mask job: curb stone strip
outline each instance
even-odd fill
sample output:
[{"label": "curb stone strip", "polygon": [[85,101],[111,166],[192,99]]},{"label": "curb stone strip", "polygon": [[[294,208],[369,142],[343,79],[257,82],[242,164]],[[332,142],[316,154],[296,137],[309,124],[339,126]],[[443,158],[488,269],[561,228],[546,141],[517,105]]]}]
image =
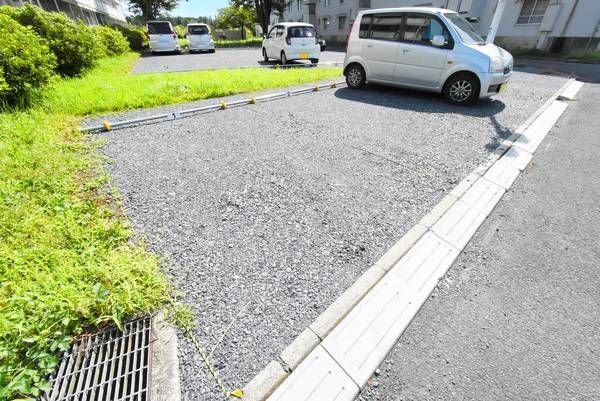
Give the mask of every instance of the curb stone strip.
[{"label": "curb stone strip", "polygon": [[[505,192],[505,188],[493,182],[494,174],[489,173],[495,165],[504,166],[510,171],[509,179],[502,182],[506,184],[509,180],[512,184],[519,174],[527,165],[532,156],[515,154],[519,151],[513,146],[522,136],[527,134],[527,129],[545,112],[555,103],[564,103],[556,100],[564,90],[573,83],[575,79],[571,79],[554,94],[508,138],[504,139],[494,153],[480,166],[473,171],[476,176],[470,175],[456,186],[454,193],[458,196],[448,195],[426,216],[415,227],[419,226],[424,227],[424,231],[412,243],[417,245],[406,248],[404,256],[392,270],[394,271],[404,264],[409,255],[418,244],[427,240],[432,241],[430,236],[434,236],[457,252],[455,256],[447,255],[451,260],[450,264],[442,263],[430,274],[420,287],[421,291],[412,294],[420,295],[424,303],[437,284],[437,280],[441,279],[449,268],[460,251],[471,238],[458,238],[455,244],[463,247],[458,248],[437,237],[434,230],[439,231],[442,226],[438,225],[436,229],[429,231],[440,219],[460,198],[460,202],[455,208],[461,207],[464,212],[475,213],[477,216],[468,227],[463,227],[466,231],[474,233],[492,210]],[[322,347],[332,347],[333,340],[329,339],[338,328],[342,327],[343,322],[351,318],[351,314],[358,313],[358,306],[368,302],[371,293],[375,294],[378,288],[388,282],[388,278],[392,272],[386,275],[374,286],[368,286],[359,298],[357,302],[350,306],[342,323],[338,324],[339,320],[332,322],[333,331],[324,341],[313,350],[306,348],[306,358],[282,385],[269,397],[269,401],[281,399],[292,400],[312,400],[325,401],[326,398],[315,398],[313,394],[303,394],[307,396],[302,398],[302,393],[292,391],[290,386],[285,383],[291,382],[296,383],[301,381],[302,372],[301,368],[308,359]],[[364,372],[345,373],[351,377],[362,387],[362,378],[366,382],[372,373],[371,370],[367,376]],[[552,113],[561,112],[548,129],[549,131],[565,109],[567,105],[559,104]],[[388,348],[384,347],[385,351],[378,354],[382,359],[396,342],[405,326]],[[346,372],[351,372],[352,365],[346,366],[341,360],[335,359]],[[345,397],[337,397],[336,400],[352,400],[356,395],[350,396]],[[417,302],[406,311],[409,316]],[[329,308],[315,320],[322,319]],[[375,364],[371,363],[372,370],[376,369],[379,363]],[[413,313],[416,314],[420,308],[422,302]],[[346,291],[334,303],[345,296]],[[470,180],[471,186],[463,181]],[[361,362],[361,368],[365,363],[368,359]],[[406,324],[410,323],[411,317]],[[399,242],[403,241],[404,237]]]},{"label": "curb stone strip", "polygon": [[154,123],[175,120],[203,112],[224,110],[232,106],[241,106],[252,105],[261,102],[269,101],[293,96],[301,94],[316,92],[322,89],[331,89],[338,88],[338,85],[345,85],[345,81],[332,81],[329,83],[307,87],[284,92],[275,93],[259,97],[252,97],[244,99],[240,99],[229,102],[222,101],[216,104],[185,110],[142,117],[129,120],[113,122],[105,121],[99,125],[85,127],[81,127],[80,131],[88,133],[104,132],[127,127],[144,125],[144,123]]}]

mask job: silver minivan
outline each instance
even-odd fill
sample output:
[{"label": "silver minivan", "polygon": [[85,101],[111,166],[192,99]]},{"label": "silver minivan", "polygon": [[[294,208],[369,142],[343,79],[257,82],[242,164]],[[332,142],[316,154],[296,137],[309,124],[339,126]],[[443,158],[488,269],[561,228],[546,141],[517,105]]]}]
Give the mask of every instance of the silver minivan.
[{"label": "silver minivan", "polygon": [[457,104],[469,104],[480,98],[489,97],[504,90],[512,73],[513,61],[511,54],[496,45],[487,43],[464,18],[454,11],[435,8],[412,7],[406,8],[375,9],[359,12],[349,36],[344,65],[344,74],[349,88],[359,88],[369,82],[440,92],[451,102]]}]

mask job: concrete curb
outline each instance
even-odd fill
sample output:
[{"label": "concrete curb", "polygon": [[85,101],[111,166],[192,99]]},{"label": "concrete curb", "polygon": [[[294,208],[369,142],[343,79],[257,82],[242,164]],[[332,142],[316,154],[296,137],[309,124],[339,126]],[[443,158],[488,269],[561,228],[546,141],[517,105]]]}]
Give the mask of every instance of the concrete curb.
[{"label": "concrete curb", "polygon": [[161,312],[152,318],[151,337],[152,350],[151,359],[151,379],[150,398],[154,401],[180,401],[181,397],[178,354],[177,335],[174,327],[165,322]]},{"label": "concrete curb", "polygon": [[[486,161],[465,178],[391,248],[328,308],[283,351],[282,358],[294,375],[294,371],[300,366],[304,372],[306,367],[302,360],[308,361],[307,357],[321,348],[325,339],[340,324],[371,291],[372,287],[383,285],[391,274],[390,269],[401,263],[409,252],[414,254],[415,244],[437,240],[440,247],[447,249],[444,264],[445,268],[427,279],[428,295],[436,286],[431,287],[431,278],[441,279],[458,254],[463,249],[502,196],[506,187],[500,185],[491,173],[492,167],[499,166],[499,162],[512,161],[517,174],[512,169],[508,187],[526,166],[530,158],[515,159],[513,144],[518,141],[537,118],[553,104],[560,95],[575,79],[571,79],[554,94],[508,138],[504,139]],[[284,398],[289,385],[277,391],[276,399]],[[323,392],[323,388],[313,387],[310,398]],[[305,400],[298,394],[289,394],[287,399]],[[417,313],[422,303],[411,307],[411,312]],[[350,375],[360,388],[364,383]],[[331,356],[330,345],[326,345],[324,349]],[[342,365],[343,371],[348,375],[348,367]],[[317,342],[313,334],[321,341]],[[477,206],[472,205],[478,202]]]},{"label": "concrete curb", "polygon": [[275,361],[271,361],[268,365],[251,380],[244,388],[244,400],[249,401],[260,401],[264,400],[271,395],[276,388],[284,381],[288,374],[279,363]]},{"label": "concrete curb", "polygon": [[201,113],[218,111],[233,107],[239,107],[298,95],[308,93],[317,92],[323,89],[333,89],[345,85],[345,81],[332,81],[326,84],[315,85],[289,91],[275,93],[264,96],[239,99],[228,102],[223,101],[211,105],[165,113],[152,115],[129,120],[115,122],[103,121],[100,125],[79,128],[83,132],[91,133],[112,131],[116,129],[174,120],[187,117]]}]

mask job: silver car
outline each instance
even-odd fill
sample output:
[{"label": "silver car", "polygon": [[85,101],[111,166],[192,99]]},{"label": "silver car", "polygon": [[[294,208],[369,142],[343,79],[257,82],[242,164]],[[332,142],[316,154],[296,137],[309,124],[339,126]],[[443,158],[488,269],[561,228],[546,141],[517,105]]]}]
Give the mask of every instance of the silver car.
[{"label": "silver car", "polygon": [[369,82],[440,92],[451,102],[457,104],[469,104],[480,98],[489,97],[504,90],[512,73],[513,61],[511,54],[496,45],[486,43],[468,22],[456,12],[450,10],[434,8],[412,7],[368,10],[359,13],[349,36],[344,65],[344,74],[349,88],[359,88]]}]

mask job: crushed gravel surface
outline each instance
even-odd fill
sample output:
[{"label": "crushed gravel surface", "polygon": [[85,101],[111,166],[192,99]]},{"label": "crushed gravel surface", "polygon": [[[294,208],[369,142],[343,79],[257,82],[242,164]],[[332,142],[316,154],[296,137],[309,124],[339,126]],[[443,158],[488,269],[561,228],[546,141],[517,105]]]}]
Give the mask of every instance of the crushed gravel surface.
[{"label": "crushed gravel surface", "polygon": [[[126,211],[135,229],[146,237],[150,248],[163,256],[173,281],[197,315],[199,339],[211,349],[235,316],[243,310],[213,355],[216,365],[228,388],[242,387],[272,359],[361,274],[495,148],[501,138],[506,137],[566,81],[562,78],[515,72],[508,91],[494,100],[480,102],[473,107],[455,107],[436,95],[373,86],[361,91],[340,88],[168,122],[104,133],[104,152],[112,161],[107,167],[122,195]],[[219,390],[186,340],[182,339],[180,350],[183,400],[220,399]]]},{"label": "crushed gravel surface", "polygon": [[[140,58],[133,68],[132,73],[144,73],[167,72],[186,71],[212,69],[270,66],[278,64],[278,62],[273,60],[266,62],[263,61],[260,48],[237,48],[235,49],[216,49],[216,53],[197,53],[191,54],[187,53],[177,54],[153,55],[147,54]],[[340,51],[325,51],[321,53],[320,63],[331,63],[333,62],[342,63],[344,59],[345,53]],[[302,61],[296,61],[289,64],[305,64],[308,62]]]}]

